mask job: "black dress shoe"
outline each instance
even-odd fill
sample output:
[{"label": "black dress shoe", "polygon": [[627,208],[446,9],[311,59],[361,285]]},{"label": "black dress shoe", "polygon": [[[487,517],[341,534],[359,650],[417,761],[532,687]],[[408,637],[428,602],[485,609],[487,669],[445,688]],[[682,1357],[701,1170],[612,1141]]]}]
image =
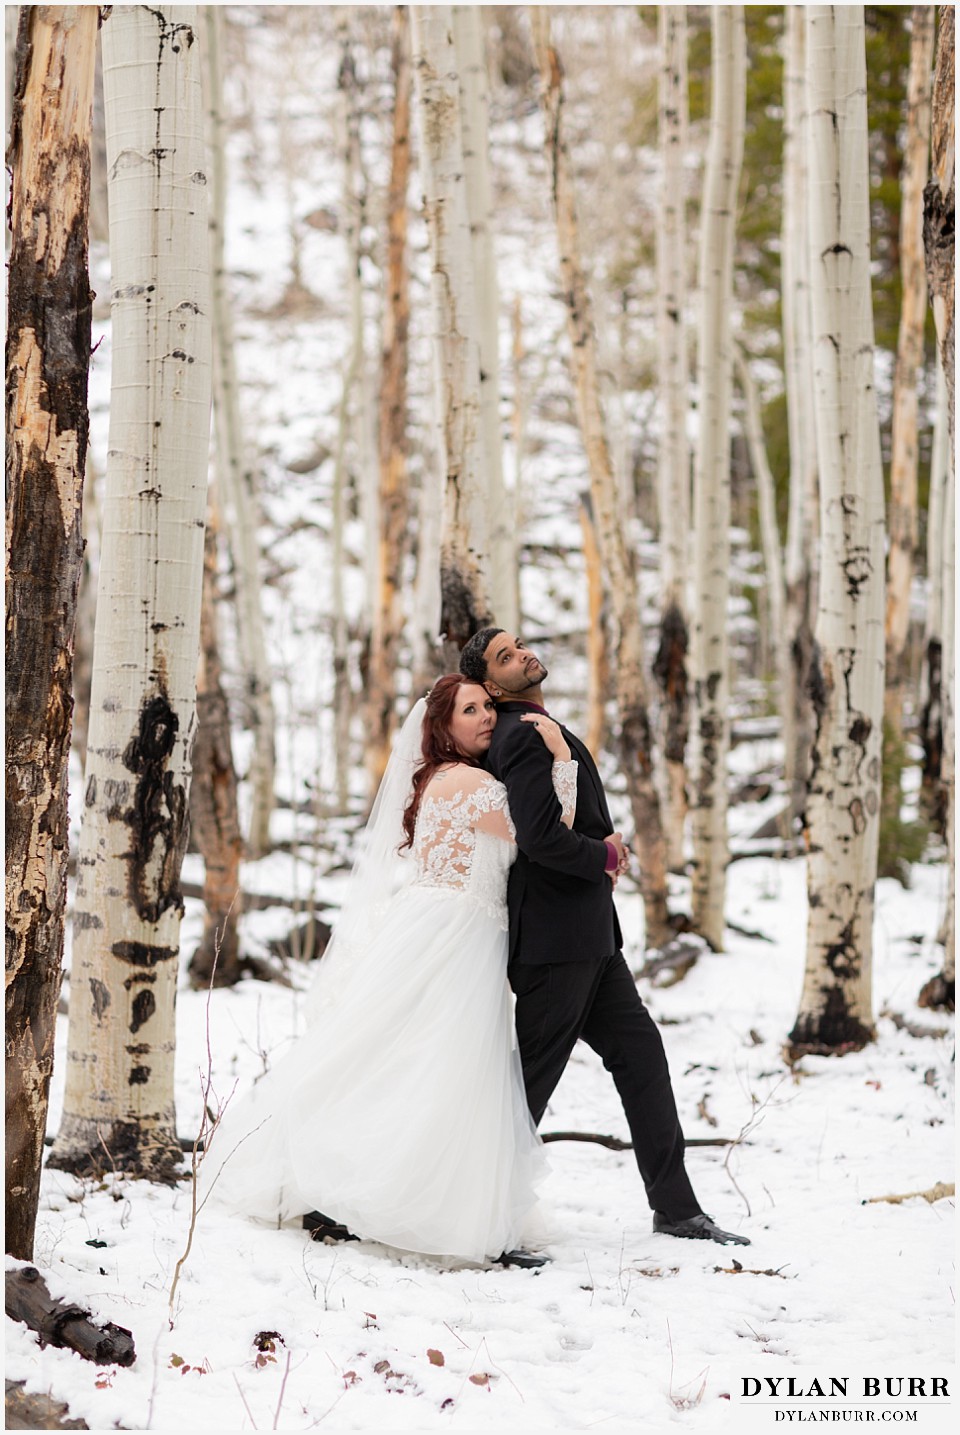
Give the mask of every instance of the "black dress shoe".
[{"label": "black dress shoe", "polygon": [[350,1232],[346,1227],[320,1212],[314,1211],[305,1214],[302,1218],[302,1227],[310,1233],[310,1238],[317,1241],[328,1240],[337,1242],[352,1241],[360,1241],[359,1237]]},{"label": "black dress shoe", "polygon": [[682,1238],[708,1240],[721,1244],[750,1245],[750,1240],[743,1236],[725,1231],[718,1227],[710,1216],[702,1213],[690,1218],[673,1221],[662,1212],[655,1211],[653,1218],[653,1232]]},{"label": "black dress shoe", "polygon": [[532,1253],[520,1248],[502,1252],[496,1259],[496,1263],[506,1267],[513,1266],[526,1269],[538,1269],[549,1263],[549,1257]]}]

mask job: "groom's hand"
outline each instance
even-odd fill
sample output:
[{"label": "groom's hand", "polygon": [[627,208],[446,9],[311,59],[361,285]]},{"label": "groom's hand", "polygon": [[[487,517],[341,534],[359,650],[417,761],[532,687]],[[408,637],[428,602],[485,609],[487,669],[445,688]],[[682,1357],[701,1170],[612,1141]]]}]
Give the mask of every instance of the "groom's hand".
[{"label": "groom's hand", "polygon": [[615,832],[608,835],[604,840],[615,848],[618,861],[616,869],[607,873],[615,888],[619,876],[628,870],[630,854],[630,850],[623,840],[622,833]]}]

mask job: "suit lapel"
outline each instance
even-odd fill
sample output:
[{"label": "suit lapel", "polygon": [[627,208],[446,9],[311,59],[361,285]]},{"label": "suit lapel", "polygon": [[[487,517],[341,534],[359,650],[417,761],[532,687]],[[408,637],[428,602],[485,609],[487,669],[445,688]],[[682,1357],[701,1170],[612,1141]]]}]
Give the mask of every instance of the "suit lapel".
[{"label": "suit lapel", "polygon": [[[608,830],[613,831],[612,823],[601,779],[592,755],[580,739],[562,724],[561,728],[573,754],[588,775],[594,790],[603,819],[608,825]],[[531,710],[523,703],[504,703],[500,705],[501,711],[520,714]]]}]

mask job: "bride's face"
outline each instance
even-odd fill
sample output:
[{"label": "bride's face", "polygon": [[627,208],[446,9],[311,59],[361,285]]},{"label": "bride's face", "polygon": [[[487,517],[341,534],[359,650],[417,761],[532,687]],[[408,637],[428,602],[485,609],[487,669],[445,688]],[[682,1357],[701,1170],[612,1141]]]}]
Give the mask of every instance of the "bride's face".
[{"label": "bride's face", "polygon": [[497,718],[496,705],[483,688],[477,684],[464,684],[458,689],[453,713],[450,720],[450,734],[457,748],[467,756],[475,759],[481,757],[489,748]]}]

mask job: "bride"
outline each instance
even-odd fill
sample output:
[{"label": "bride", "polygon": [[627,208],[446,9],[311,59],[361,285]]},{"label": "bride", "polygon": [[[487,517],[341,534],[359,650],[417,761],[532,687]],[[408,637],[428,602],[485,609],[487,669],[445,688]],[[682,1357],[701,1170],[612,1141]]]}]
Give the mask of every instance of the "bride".
[{"label": "bride", "polygon": [[[459,674],[449,674],[415,705],[398,738],[367,827],[349,894],[307,1000],[308,1028],[270,1072],[217,1123],[198,1173],[200,1192],[240,1213],[275,1224],[318,1211],[355,1234],[401,1250],[481,1262],[519,1245],[546,1164],[529,1114],[514,1037],[513,1001],[507,982],[507,878],[517,850],[504,786],[481,767],[497,720],[495,705],[481,686]],[[528,715],[552,755],[557,820],[571,826],[575,812],[577,766],[557,724],[538,712]]]}]

